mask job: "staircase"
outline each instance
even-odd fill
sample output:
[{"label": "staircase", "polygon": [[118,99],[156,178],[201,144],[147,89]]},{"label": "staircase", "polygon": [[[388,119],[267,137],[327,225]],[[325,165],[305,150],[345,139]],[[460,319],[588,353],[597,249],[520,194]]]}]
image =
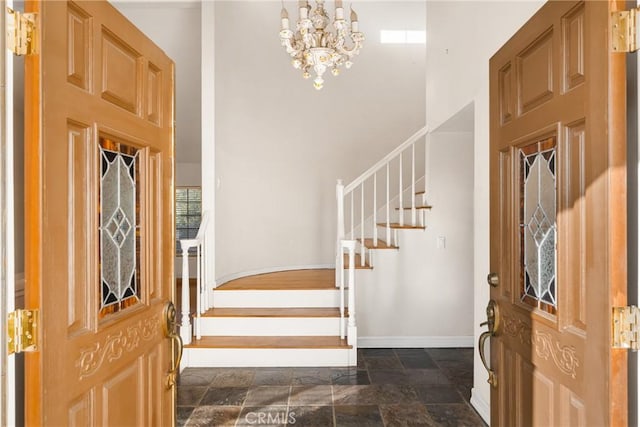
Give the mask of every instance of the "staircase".
[{"label": "staircase", "polygon": [[290,271],[252,276],[229,282],[213,291],[214,307],[202,314],[200,329],[202,337],[185,346],[183,360],[186,365],[191,367],[214,366],[218,367],[273,366],[350,366],[356,364],[356,349],[337,334],[340,330],[341,321],[340,304],[340,291],[335,285],[335,271],[331,269]]},{"label": "staircase", "polygon": [[[427,174],[423,165],[424,175],[417,179],[416,170],[421,162],[428,166],[428,130],[423,128],[346,187],[339,179],[336,187],[337,205],[336,268],[319,270],[294,270],[246,277],[231,281],[213,289],[206,265],[206,236],[207,217],[206,212],[196,240],[180,240],[183,252],[182,320],[180,334],[185,344],[181,367],[258,367],[353,366],[357,365],[356,288],[356,270],[374,270],[374,252],[400,249],[399,230],[425,230],[426,214],[431,208],[426,199]],[[188,252],[193,247],[197,248],[196,309],[191,313],[189,300],[189,273]],[[416,146],[424,140],[422,157],[416,157]],[[379,177],[383,184],[378,185]]]}]

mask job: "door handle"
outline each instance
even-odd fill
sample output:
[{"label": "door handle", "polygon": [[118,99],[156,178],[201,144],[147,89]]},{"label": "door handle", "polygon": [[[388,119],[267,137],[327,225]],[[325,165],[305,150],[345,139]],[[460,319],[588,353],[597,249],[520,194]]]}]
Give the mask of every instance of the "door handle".
[{"label": "door handle", "polygon": [[166,377],[166,388],[170,389],[174,387],[176,383],[176,379],[183,353],[183,340],[177,332],[177,318],[175,305],[170,300],[165,307],[164,314],[165,322],[163,326],[165,337],[169,338],[171,343],[171,365]]},{"label": "door handle", "polygon": [[495,373],[488,365],[485,355],[485,341],[489,338],[497,335],[500,324],[499,308],[497,304],[494,300],[490,300],[486,309],[487,321],[480,324],[480,326],[488,325],[488,330],[482,333],[479,338],[478,346],[481,360],[483,365],[488,372],[489,375],[488,382],[492,387],[497,387],[497,377]]}]

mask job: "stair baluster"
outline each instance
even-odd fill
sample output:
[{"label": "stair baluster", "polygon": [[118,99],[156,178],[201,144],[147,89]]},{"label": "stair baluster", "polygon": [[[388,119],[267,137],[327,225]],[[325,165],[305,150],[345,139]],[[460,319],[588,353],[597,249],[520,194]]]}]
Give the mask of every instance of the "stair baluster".
[{"label": "stair baluster", "polygon": [[[398,246],[398,228],[417,228],[416,181],[416,145],[419,141],[424,140],[424,183],[426,189],[428,178],[429,146],[428,127],[423,127],[372,167],[345,187],[339,179],[336,190],[338,210],[338,228],[336,250],[336,267],[344,255],[340,241],[347,236],[351,240],[355,239],[356,228],[360,227],[358,238],[360,246],[358,253],[360,260],[359,268],[366,268],[371,266],[372,255],[371,248],[377,248],[379,244],[378,227],[386,227],[386,238],[385,247]],[[385,168],[385,183],[386,197],[384,203],[386,218],[383,224],[378,224],[377,174]],[[365,216],[365,184],[368,179],[373,179],[373,198],[371,216]],[[411,182],[408,188],[404,188],[405,179],[404,174],[404,154],[411,147]],[[398,158],[398,177],[397,194],[391,195],[391,163]],[[355,223],[355,207],[354,192],[360,188],[360,207],[359,224]],[[396,224],[391,221],[391,209],[392,197],[398,199],[398,219]],[[365,244],[367,233],[366,227],[372,217],[372,243]],[[404,208],[405,191],[411,192],[411,207]],[[411,223],[405,227],[405,210],[411,211]],[[347,213],[350,219],[349,230],[345,230],[345,217]],[[421,227],[424,227],[424,211],[420,217]],[[346,197],[349,201],[349,212],[345,212]],[[367,265],[366,252],[369,248],[369,265]],[[339,276],[336,272],[336,287],[339,283]],[[426,202],[420,206],[421,211],[425,209]]]}]

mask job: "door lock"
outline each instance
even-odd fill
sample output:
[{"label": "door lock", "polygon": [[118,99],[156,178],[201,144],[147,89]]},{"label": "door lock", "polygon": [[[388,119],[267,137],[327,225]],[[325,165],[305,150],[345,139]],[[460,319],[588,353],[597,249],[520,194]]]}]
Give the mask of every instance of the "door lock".
[{"label": "door lock", "polygon": [[487,283],[492,287],[498,287],[499,283],[499,277],[497,273],[492,272],[487,275]]},{"label": "door lock", "polygon": [[497,335],[500,324],[500,318],[498,305],[494,300],[490,300],[486,309],[487,321],[481,323],[480,326],[488,325],[488,331],[483,332],[480,336],[478,346],[481,360],[485,368],[489,374],[488,382],[493,387],[497,387],[497,377],[495,373],[488,365],[485,355],[485,343],[488,338]]},{"label": "door lock", "polygon": [[164,314],[165,322],[163,326],[165,337],[169,338],[171,343],[171,366],[167,374],[166,383],[167,390],[174,387],[176,383],[176,379],[183,353],[183,343],[180,336],[176,331],[177,327],[176,310],[174,303],[169,301],[165,307]]}]

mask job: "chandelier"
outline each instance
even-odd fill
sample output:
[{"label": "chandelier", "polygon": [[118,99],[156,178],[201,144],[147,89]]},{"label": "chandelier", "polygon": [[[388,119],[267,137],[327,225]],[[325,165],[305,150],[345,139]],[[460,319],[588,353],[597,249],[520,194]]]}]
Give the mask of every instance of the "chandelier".
[{"label": "chandelier", "polygon": [[[297,69],[301,69],[305,79],[309,79],[311,68],[315,72],[314,87],[318,90],[322,89],[324,82],[323,75],[328,68],[335,77],[340,73],[340,67],[344,65],[347,70],[352,66],[352,58],[360,52],[364,38],[364,34],[358,31],[358,24],[357,15],[351,8],[350,19],[350,26],[344,18],[344,11],[342,5],[342,0],[335,0],[335,18],[332,25],[335,32],[328,30],[330,20],[324,7],[324,0],[316,0],[316,8],[312,11],[307,0],[299,1],[299,16],[295,32],[289,29],[288,13],[283,4],[281,15],[282,28],[280,32],[281,43],[292,58],[292,65]],[[351,38],[351,43],[347,43],[347,38]]]}]

